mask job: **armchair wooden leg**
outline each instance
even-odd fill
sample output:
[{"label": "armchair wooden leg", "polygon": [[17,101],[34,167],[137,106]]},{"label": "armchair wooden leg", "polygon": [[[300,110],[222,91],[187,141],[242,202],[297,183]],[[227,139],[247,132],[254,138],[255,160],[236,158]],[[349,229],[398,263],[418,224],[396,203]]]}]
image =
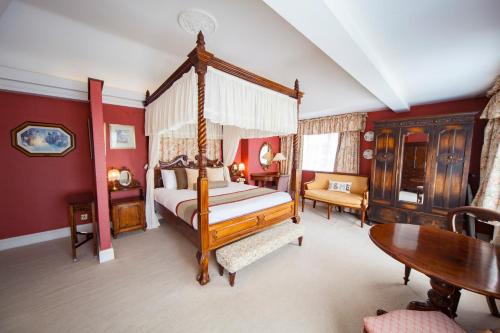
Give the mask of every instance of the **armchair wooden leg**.
[{"label": "armchair wooden leg", "polygon": [[298,242],[299,246],[302,246],[303,236],[299,236],[301,237],[298,237]]},{"label": "armchair wooden leg", "polygon": [[316,208],[316,200],[313,200],[313,208]]},{"label": "armchair wooden leg", "polygon": [[366,209],[363,205],[361,208],[361,227],[362,229],[365,222],[366,214]]},{"label": "armchair wooden leg", "polygon": [[301,209],[303,213],[304,211],[305,201],[305,197],[302,197],[302,208]]},{"label": "armchair wooden leg", "polygon": [[224,271],[224,267],[218,263],[217,262],[218,268],[218,269],[220,276],[223,276]]},{"label": "armchair wooden leg", "polygon": [[492,315],[496,317],[500,317],[499,311],[496,304],[495,298],[491,297],[486,297],[489,309]]},{"label": "armchair wooden leg", "polygon": [[331,208],[330,204],[327,204],[327,218],[330,219],[331,209]]},{"label": "armchair wooden leg", "polygon": [[411,272],[411,267],[407,266],[405,266],[405,273],[404,280],[404,284],[407,285],[409,281],[409,277]]}]

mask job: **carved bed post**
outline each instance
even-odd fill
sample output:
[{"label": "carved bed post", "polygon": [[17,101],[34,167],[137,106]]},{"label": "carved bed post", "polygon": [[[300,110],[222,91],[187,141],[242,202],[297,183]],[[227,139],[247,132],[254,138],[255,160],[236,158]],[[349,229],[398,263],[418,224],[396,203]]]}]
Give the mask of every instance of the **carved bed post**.
[{"label": "carved bed post", "polygon": [[[292,186],[294,205],[294,215],[293,219],[294,223],[300,223],[299,206],[299,199],[301,187],[301,171],[299,167],[300,162],[299,159],[299,147],[300,139],[299,128],[297,125],[297,133],[294,134],[293,139],[293,151],[292,170],[291,174],[292,178]],[[299,87],[299,82],[296,78],[294,87],[296,95],[297,103],[297,122],[298,120],[301,99],[301,95]]]},{"label": "carved bed post", "polygon": [[197,41],[195,65],[196,72],[198,76],[198,124],[199,174],[197,182],[198,227],[198,231],[200,239],[199,258],[199,274],[197,279],[200,284],[204,285],[210,281],[208,270],[208,264],[210,252],[209,247],[208,218],[208,183],[206,165],[206,120],[204,116],[205,82],[205,76],[207,69],[207,63],[200,58],[199,53],[205,51],[204,42],[204,38],[201,30],[198,35]]}]

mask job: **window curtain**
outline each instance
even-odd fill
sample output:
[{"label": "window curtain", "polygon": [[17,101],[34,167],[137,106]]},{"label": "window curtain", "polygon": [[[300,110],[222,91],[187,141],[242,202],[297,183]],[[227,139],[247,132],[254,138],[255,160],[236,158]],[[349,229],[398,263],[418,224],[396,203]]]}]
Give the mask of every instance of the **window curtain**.
[{"label": "window curtain", "polygon": [[[164,136],[161,136],[159,154],[159,160],[164,161],[169,161],[178,156],[179,155],[187,155],[189,160],[194,161],[196,156],[198,155],[198,143],[197,138],[172,138]],[[207,139],[206,149],[207,148],[206,155],[208,159],[221,159],[221,140],[213,139]]]},{"label": "window curtain", "polygon": [[493,88],[487,94],[492,97],[481,115],[481,119],[489,119],[485,128],[484,139],[481,156],[480,165],[480,185],[477,193],[472,203],[472,205],[494,210],[500,211],[500,77],[499,75]]},{"label": "window curtain", "polygon": [[339,142],[337,154],[336,158],[335,163],[334,171],[342,173],[359,173],[359,160],[360,138],[360,131],[348,131],[346,132],[341,132],[339,138]]},{"label": "window curtain", "polygon": [[[280,171],[281,174],[290,175],[291,173],[293,161],[293,135],[290,135],[286,136],[280,136],[280,151],[286,158],[286,160],[281,162]],[[301,161],[301,159],[298,160]]]}]

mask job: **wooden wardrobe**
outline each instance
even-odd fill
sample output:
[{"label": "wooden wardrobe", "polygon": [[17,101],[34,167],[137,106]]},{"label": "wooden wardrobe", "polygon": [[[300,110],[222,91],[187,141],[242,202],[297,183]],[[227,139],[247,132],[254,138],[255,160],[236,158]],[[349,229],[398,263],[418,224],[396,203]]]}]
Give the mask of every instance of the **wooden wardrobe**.
[{"label": "wooden wardrobe", "polygon": [[380,121],[375,122],[375,148],[372,166],[369,205],[369,219],[381,223],[397,223],[432,224],[446,228],[446,215],[448,210],[465,204],[471,146],[475,112],[448,115]]}]

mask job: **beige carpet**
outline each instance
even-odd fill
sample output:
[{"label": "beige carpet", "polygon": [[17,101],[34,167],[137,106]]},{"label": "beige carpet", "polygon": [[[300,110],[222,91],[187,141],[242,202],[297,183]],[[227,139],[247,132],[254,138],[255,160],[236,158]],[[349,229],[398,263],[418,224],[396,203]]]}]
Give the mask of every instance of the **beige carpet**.
[{"label": "beige carpet", "polygon": [[[58,240],[16,249],[0,252],[0,332],[283,332],[362,332],[362,318],[374,314],[377,308],[389,310],[403,308],[410,300],[425,300],[428,287],[428,278],[417,272],[412,272],[410,286],[403,286],[403,266],[376,248],[368,237],[368,228],[360,229],[358,220],[353,215],[336,213],[330,221],[325,219],[326,211],[322,207],[312,210],[309,206],[302,219],[306,229],[303,247],[288,245],[237,273],[235,288],[229,287],[226,274],[223,278],[218,275],[214,261],[210,265],[211,282],[202,288],[196,281],[195,250],[190,243],[168,225],[152,231],[124,235],[113,242],[117,257],[115,261],[100,265],[92,258],[90,248],[84,246],[80,251],[81,260],[77,263],[72,262],[69,255],[69,240]],[[470,331],[480,328],[500,326],[499,320],[489,315],[485,298],[464,290],[459,307],[457,322]]]}]

